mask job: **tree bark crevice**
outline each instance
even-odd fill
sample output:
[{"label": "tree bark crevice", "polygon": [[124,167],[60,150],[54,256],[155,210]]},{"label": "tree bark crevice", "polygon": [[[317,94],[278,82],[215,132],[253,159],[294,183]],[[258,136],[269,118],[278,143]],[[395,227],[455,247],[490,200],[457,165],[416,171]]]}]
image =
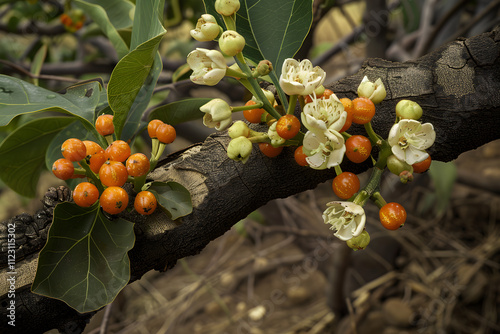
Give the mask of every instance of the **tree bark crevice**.
[{"label": "tree bark crevice", "polygon": [[[163,271],[173,266],[179,258],[197,254],[211,241],[227,232],[235,223],[272,199],[283,198],[315,187],[320,183],[333,178],[335,174],[332,170],[319,171],[296,165],[293,156],[294,148],[288,146],[277,159],[265,158],[255,146],[250,158],[246,164],[235,162],[227,158],[226,149],[230,139],[224,132],[212,135],[204,142],[193,146],[166,159],[149,176],[157,181],[175,181],[184,185],[192,194],[194,209],[192,213],[174,222],[161,213],[136,224],[136,245],[129,253],[131,264],[131,281],[138,279],[145,273],[153,269]],[[500,41],[499,27],[494,31],[471,38],[454,41],[421,58],[403,63],[391,62],[379,59],[368,59],[360,71],[329,86],[340,97],[356,97],[357,86],[365,75],[371,80],[382,79],[387,89],[387,99],[377,106],[377,112],[372,122],[374,130],[385,138],[395,120],[395,106],[401,99],[411,99],[423,106],[424,114],[421,121],[433,123],[437,135],[435,144],[428,150],[434,160],[451,161],[464,152],[478,147],[500,137],[500,61],[499,57]],[[79,314],[60,301],[32,294],[29,290],[29,284],[16,287],[16,327],[0,327],[19,333],[38,333],[54,328],[70,333],[79,333],[93,314]],[[341,167],[357,174],[370,168],[370,162],[354,165],[345,159]],[[0,291],[1,316],[6,318],[7,291]],[[355,134],[364,132],[363,126],[354,126],[349,132]],[[0,273],[5,275],[8,269],[2,268]],[[48,216],[45,223],[51,222]],[[24,265],[21,261],[16,266]]]}]

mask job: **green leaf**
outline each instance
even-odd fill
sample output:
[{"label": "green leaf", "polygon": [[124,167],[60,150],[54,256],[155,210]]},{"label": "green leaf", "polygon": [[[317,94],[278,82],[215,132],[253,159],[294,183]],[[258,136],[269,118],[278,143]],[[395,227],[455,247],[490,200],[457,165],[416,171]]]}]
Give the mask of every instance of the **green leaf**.
[{"label": "green leaf", "polygon": [[174,102],[157,108],[152,111],[149,116],[150,120],[154,119],[158,119],[168,124],[173,125],[179,124],[188,121],[199,119],[203,117],[204,113],[200,111],[200,107],[207,103],[213,99],[207,98],[194,98]]},{"label": "green leaf", "polygon": [[120,137],[123,141],[128,141],[134,137],[141,126],[141,120],[143,115],[151,100],[159,76],[162,70],[162,61],[159,53],[157,53],[151,70],[145,80],[144,84],[139,91],[127,115]]},{"label": "green leaf", "polygon": [[[114,113],[115,135],[121,140],[121,133],[127,119],[128,114],[144,84],[150,88],[143,92],[148,93],[156,83],[154,75],[158,70],[158,62],[154,60],[156,59],[158,46],[163,34],[161,34],[140,45],[119,61],[112,73],[110,79],[108,86],[108,102]],[[145,82],[149,78],[150,82]]]},{"label": "green leaf", "polygon": [[[40,74],[41,68],[45,60],[47,52],[47,45],[43,44],[40,48],[35,55],[30,69],[31,73],[37,76]],[[37,86],[38,86],[39,80],[38,82],[38,78],[33,78],[33,84]]]},{"label": "green leaf", "polygon": [[66,89],[64,94],[59,94],[31,84],[22,80],[4,75],[0,75],[0,126],[6,125],[14,118],[19,115],[24,114],[45,111],[53,111],[66,113],[76,116],[85,121],[92,127],[94,120],[94,111],[99,102],[100,92],[101,87],[99,81],[88,81],[71,86]]},{"label": "green leaf", "polygon": [[[96,1],[87,1],[75,0],[74,2],[76,6],[84,11],[99,27],[105,35],[106,35],[118,54],[119,59],[125,56],[129,51],[128,47],[118,32],[117,29],[124,27],[130,26],[132,22],[129,17],[129,12],[134,8],[133,4],[127,1],[117,0],[99,1],[99,4],[91,3]],[[112,10],[114,10],[113,23],[107,13]],[[120,24],[118,28],[112,23]]]},{"label": "green leaf", "polygon": [[237,28],[245,38],[247,44],[243,51],[244,55],[256,63],[263,59],[269,60],[273,65],[275,76],[279,78],[283,61],[287,58],[293,57],[300,48],[308,33],[312,22],[312,0],[284,0],[280,1],[270,0],[247,0],[241,2],[240,10],[236,13],[237,17]]},{"label": "green leaf", "polygon": [[134,224],[123,219],[108,220],[106,216],[100,210],[99,202],[88,208],[83,208],[69,202],[65,202],[57,205],[54,211],[54,219],[49,231],[47,243],[40,253],[36,275],[32,287],[32,292],[38,294],[63,301],[80,313],[95,311],[112,302],[117,295],[126,285],[130,278],[130,265],[127,253],[133,247],[135,240],[133,228]]},{"label": "green leaf", "polygon": [[40,174],[45,165],[45,157],[48,146],[56,134],[70,124],[76,120],[70,117],[53,117],[47,118],[36,119],[23,125],[10,134],[0,145],[0,178],[12,189],[23,196],[32,197],[36,196],[36,188]]},{"label": "green leaf", "polygon": [[433,160],[429,169],[429,174],[433,181],[436,194],[436,203],[438,214],[443,214],[448,206],[456,179],[457,175],[457,170],[456,165],[452,162],[444,162]]},{"label": "green leaf", "polygon": [[163,36],[166,31],[162,25],[163,19],[164,0],[137,0],[132,31],[131,44],[131,50],[136,48],[143,43],[160,35]]},{"label": "green leaf", "polygon": [[148,190],[152,192],[156,197],[160,206],[169,213],[170,217],[174,220],[180,217],[190,214],[192,211],[192,205],[190,193],[184,186],[176,182],[169,182],[165,183],[161,182],[153,182]]}]

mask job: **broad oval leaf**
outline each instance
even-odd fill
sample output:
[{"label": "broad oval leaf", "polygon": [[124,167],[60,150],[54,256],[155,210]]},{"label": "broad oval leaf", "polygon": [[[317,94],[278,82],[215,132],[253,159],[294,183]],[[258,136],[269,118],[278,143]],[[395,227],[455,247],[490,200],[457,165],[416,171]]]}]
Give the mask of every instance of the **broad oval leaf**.
[{"label": "broad oval leaf", "polygon": [[312,21],[312,7],[313,1],[309,0],[284,0],[280,1],[270,0],[242,0],[240,9],[237,13],[237,29],[245,38],[247,44],[243,50],[244,55],[256,63],[263,59],[269,60],[273,65],[275,76],[279,78],[283,61],[287,58],[293,57],[300,48],[309,31]]},{"label": "broad oval leaf", "polygon": [[36,275],[32,287],[32,292],[52,298],[62,300],[80,313],[95,311],[112,302],[116,296],[126,285],[130,278],[130,264],[127,252],[133,247],[135,240],[133,228],[134,224],[123,219],[118,219],[111,221],[102,213],[98,202],[89,208],[83,208],[69,202],[65,202],[57,205],[54,211],[54,219],[49,231],[47,243],[40,253]]},{"label": "broad oval leaf", "polygon": [[150,120],[154,119],[158,119],[168,124],[173,125],[202,118],[204,115],[204,113],[200,111],[200,107],[207,103],[213,99],[207,98],[192,98],[194,99],[189,99],[173,102],[160,107],[156,108],[150,113],[149,118]]},{"label": "broad oval leaf", "polygon": [[144,113],[150,102],[159,76],[162,70],[162,61],[159,53],[157,53],[151,70],[145,80],[143,85],[139,91],[127,115],[120,137],[123,141],[128,141],[134,137],[141,126],[141,120]]},{"label": "broad oval leaf", "polygon": [[87,122],[89,126],[93,126],[94,116],[95,109],[99,102],[100,92],[101,87],[99,81],[90,81],[68,87],[62,95],[31,84],[22,80],[4,75],[0,75],[0,126],[6,125],[14,118],[19,115],[24,114],[45,111],[55,111],[70,114],[78,117]]},{"label": "broad oval leaf", "polygon": [[[155,61],[156,56],[159,43],[164,33],[141,44],[137,48],[121,59],[112,72],[108,86],[108,99],[109,105],[114,113],[115,135],[122,140],[121,133],[127,119],[128,114],[144,84],[150,87],[155,85],[156,81],[154,76],[150,75],[152,70],[154,74],[158,71],[162,70],[157,68],[162,65]],[[146,82],[147,79],[152,82]]]},{"label": "broad oval leaf", "polygon": [[169,182],[153,182],[147,191],[151,191],[156,196],[158,203],[170,216],[174,220],[180,217],[190,214],[192,211],[192,205],[191,196],[188,190],[180,184],[176,182],[171,181]]},{"label": "broad oval leaf", "polygon": [[165,0],[136,0],[136,7],[134,17],[134,22],[132,30],[131,43],[131,49],[134,49],[145,42],[159,35],[164,35],[165,30],[162,24],[164,15],[163,12],[165,4]]},{"label": "broad oval leaf", "polygon": [[[88,3],[94,1],[85,1],[75,0],[75,5],[84,11],[99,27],[108,38],[116,51],[119,59],[120,59],[127,54],[129,50],[127,45],[118,32],[117,29],[124,28],[130,26],[132,22],[129,17],[129,12],[134,8],[133,4],[128,1],[118,0],[99,1],[99,4]],[[115,11],[115,15],[113,16],[115,24],[120,24],[119,28],[112,24],[111,17],[108,16],[108,11]]]},{"label": "broad oval leaf", "polygon": [[32,197],[36,196],[36,187],[38,183],[40,172],[44,169],[46,152],[48,147],[55,135],[71,123],[75,121],[75,118],[67,117],[53,117],[37,119],[24,124],[9,135],[0,145],[0,178],[12,189],[23,196]]}]

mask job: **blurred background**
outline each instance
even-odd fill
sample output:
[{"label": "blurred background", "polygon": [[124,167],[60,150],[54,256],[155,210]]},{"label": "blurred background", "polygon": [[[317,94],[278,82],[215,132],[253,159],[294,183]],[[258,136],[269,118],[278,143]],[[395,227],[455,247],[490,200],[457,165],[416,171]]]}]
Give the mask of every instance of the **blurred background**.
[{"label": "blurred background", "polygon": [[[433,162],[429,172],[416,176],[412,183],[403,186],[395,175],[385,174],[381,190],[388,201],[396,200],[405,206],[409,216],[403,229],[388,232],[379,225],[377,207],[367,203],[367,229],[373,239],[366,250],[353,252],[331,234],[321,217],[326,203],[336,199],[329,181],[314,190],[269,202],[212,243],[197,256],[180,260],[175,268],[165,273],[151,272],[125,288],[116,300],[93,318],[84,333],[238,333],[267,334],[372,333],[376,334],[417,333],[500,333],[500,141],[495,141],[476,150],[464,153],[456,161],[448,163]],[[489,31],[499,23],[500,1],[468,0],[335,1],[313,0],[314,18],[310,33],[296,59],[308,58],[327,72],[326,85],[358,71],[366,58],[377,57],[393,61],[405,61],[418,58],[452,40]],[[69,32],[60,20],[62,14],[77,15],[63,1],[0,1],[0,73],[18,77],[55,91],[81,80],[100,77],[106,82],[118,59],[114,51],[95,23],[81,16],[81,29]],[[189,97],[220,97],[239,105],[251,98],[231,80],[225,80],[213,87],[196,86],[186,79],[185,57],[194,48],[212,46],[191,40],[189,33],[204,10],[202,0],[166,0],[164,24],[168,32],[161,45],[164,67],[150,108]],[[33,213],[41,207],[40,200],[47,188],[61,183],[48,172],[40,181],[38,198],[32,200],[18,196],[0,183],[0,216],[2,220],[22,212]],[[195,121],[177,127],[179,138],[166,154],[202,140],[212,132]],[[0,140],[6,137],[15,125],[27,121],[31,116],[22,116],[0,130]],[[134,149],[144,151],[147,146],[146,139],[137,138]],[[42,67],[33,66],[41,56],[44,60]],[[362,174],[362,185],[369,175]],[[128,34],[125,27],[119,33]]]}]

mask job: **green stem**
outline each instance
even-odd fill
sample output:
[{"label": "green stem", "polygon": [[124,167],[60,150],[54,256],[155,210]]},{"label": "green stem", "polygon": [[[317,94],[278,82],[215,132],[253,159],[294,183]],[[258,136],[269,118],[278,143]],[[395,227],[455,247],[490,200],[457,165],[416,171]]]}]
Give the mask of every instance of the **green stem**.
[{"label": "green stem", "polygon": [[371,141],[378,146],[381,146],[382,144],[383,139],[377,134],[375,132],[373,129],[371,122],[367,122],[369,123],[364,124],[365,129]]},{"label": "green stem", "polygon": [[79,163],[81,164],[80,165],[86,172],[85,174],[92,180],[94,184],[98,189],[101,195],[104,190],[104,188],[97,175],[91,170],[89,165],[88,164],[85,159],[82,159]]},{"label": "green stem", "polygon": [[235,14],[234,14],[230,16],[226,16],[222,15],[227,30],[232,30],[236,31]]},{"label": "green stem", "polygon": [[372,173],[364,189],[360,191],[353,201],[355,203],[359,205],[363,206],[366,202],[374,193],[378,191],[380,184],[381,177],[385,169],[380,169],[376,167],[372,168]]},{"label": "green stem", "polygon": [[289,114],[293,115],[295,110],[296,103],[298,98],[298,95],[291,95],[288,107],[287,114]]},{"label": "green stem", "polygon": [[243,78],[247,78],[247,75],[244,73],[233,69],[229,67],[227,67],[226,72],[226,76],[229,76],[241,79]]},{"label": "green stem", "polygon": [[146,174],[142,176],[136,177],[133,178],[134,188],[135,192],[138,193],[141,191],[143,186],[144,186],[146,179],[148,173],[146,173]]},{"label": "green stem", "polygon": [[250,87],[245,86],[248,90],[262,102],[264,103],[263,108],[272,116],[276,119],[279,119],[281,116],[272,106],[259,85],[256,79],[252,77],[251,71],[246,62],[242,53],[240,52],[234,57],[238,65],[243,72],[248,77],[247,81],[250,83]]},{"label": "green stem", "polygon": [[255,109],[260,108],[265,104],[263,103],[259,101],[260,102],[256,102],[256,104],[252,105],[248,105],[233,107],[231,107],[232,112],[236,112],[241,111]]},{"label": "green stem", "polygon": [[342,170],[340,166],[341,165],[338,165],[334,167],[335,169],[335,171],[337,176],[341,174],[342,174]]},{"label": "green stem", "polygon": [[376,204],[379,209],[383,207],[383,206],[387,204],[387,203],[380,193],[380,192],[377,191],[372,194],[371,198],[375,204]]}]

